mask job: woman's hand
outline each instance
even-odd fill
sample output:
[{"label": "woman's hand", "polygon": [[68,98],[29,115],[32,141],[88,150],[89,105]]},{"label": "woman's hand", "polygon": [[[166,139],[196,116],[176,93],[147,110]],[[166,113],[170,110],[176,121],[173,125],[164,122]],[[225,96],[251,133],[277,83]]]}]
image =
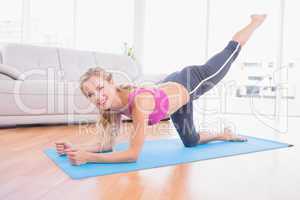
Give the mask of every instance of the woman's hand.
[{"label": "woman's hand", "polygon": [[79,165],[86,164],[90,159],[92,153],[84,150],[76,149],[78,150],[72,149],[67,149],[66,152],[68,158],[72,165]]},{"label": "woman's hand", "polygon": [[66,150],[70,149],[72,148],[72,144],[68,142],[55,142],[56,148],[57,153],[61,156],[61,155],[65,155],[66,154]]}]

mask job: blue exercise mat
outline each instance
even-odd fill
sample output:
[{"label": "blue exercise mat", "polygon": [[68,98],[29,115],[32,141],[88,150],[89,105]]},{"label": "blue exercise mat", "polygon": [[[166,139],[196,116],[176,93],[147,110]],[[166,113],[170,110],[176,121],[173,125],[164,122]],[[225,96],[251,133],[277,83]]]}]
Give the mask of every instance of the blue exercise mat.
[{"label": "blue exercise mat", "polygon": [[[89,177],[134,171],[139,170],[173,165],[197,161],[217,158],[268,150],[289,147],[291,145],[274,141],[252,137],[248,137],[248,142],[213,142],[196,146],[191,148],[185,148],[180,139],[166,139],[146,141],[141,152],[138,160],[134,163],[90,163],[79,166],[74,166],[70,164],[66,156],[59,156],[53,148],[45,150],[45,153],[66,173],[73,179],[79,179]],[[128,143],[120,143],[113,150],[120,151],[125,149],[128,147]]]}]

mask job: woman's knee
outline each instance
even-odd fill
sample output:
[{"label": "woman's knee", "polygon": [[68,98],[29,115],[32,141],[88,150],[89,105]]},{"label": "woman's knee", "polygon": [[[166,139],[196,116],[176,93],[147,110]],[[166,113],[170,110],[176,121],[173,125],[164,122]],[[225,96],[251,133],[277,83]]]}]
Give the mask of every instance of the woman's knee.
[{"label": "woman's knee", "polygon": [[197,135],[193,135],[192,137],[187,137],[181,138],[183,143],[185,147],[193,147],[199,144],[200,137],[199,134],[195,134]]}]

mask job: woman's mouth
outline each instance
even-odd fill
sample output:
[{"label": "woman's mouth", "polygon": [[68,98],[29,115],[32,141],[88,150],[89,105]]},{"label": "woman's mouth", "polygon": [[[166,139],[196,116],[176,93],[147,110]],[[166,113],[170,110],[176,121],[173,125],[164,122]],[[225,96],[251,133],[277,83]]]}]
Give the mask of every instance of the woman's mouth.
[{"label": "woman's mouth", "polygon": [[107,99],[106,95],[102,100],[97,102],[97,106],[99,107],[102,106],[106,103]]}]

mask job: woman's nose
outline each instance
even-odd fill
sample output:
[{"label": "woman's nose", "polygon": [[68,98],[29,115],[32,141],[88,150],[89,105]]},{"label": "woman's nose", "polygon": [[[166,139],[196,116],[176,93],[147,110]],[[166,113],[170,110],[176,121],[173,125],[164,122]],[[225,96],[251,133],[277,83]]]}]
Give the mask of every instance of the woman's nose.
[{"label": "woman's nose", "polygon": [[99,99],[99,94],[98,96],[96,92],[91,98],[90,100],[94,103],[96,103]]},{"label": "woman's nose", "polygon": [[96,100],[99,100],[100,98],[100,94],[97,92],[96,92],[94,97],[95,97]]},{"label": "woman's nose", "polygon": [[102,94],[98,93],[96,93],[95,96],[95,100],[97,101],[101,101],[104,97]]}]

